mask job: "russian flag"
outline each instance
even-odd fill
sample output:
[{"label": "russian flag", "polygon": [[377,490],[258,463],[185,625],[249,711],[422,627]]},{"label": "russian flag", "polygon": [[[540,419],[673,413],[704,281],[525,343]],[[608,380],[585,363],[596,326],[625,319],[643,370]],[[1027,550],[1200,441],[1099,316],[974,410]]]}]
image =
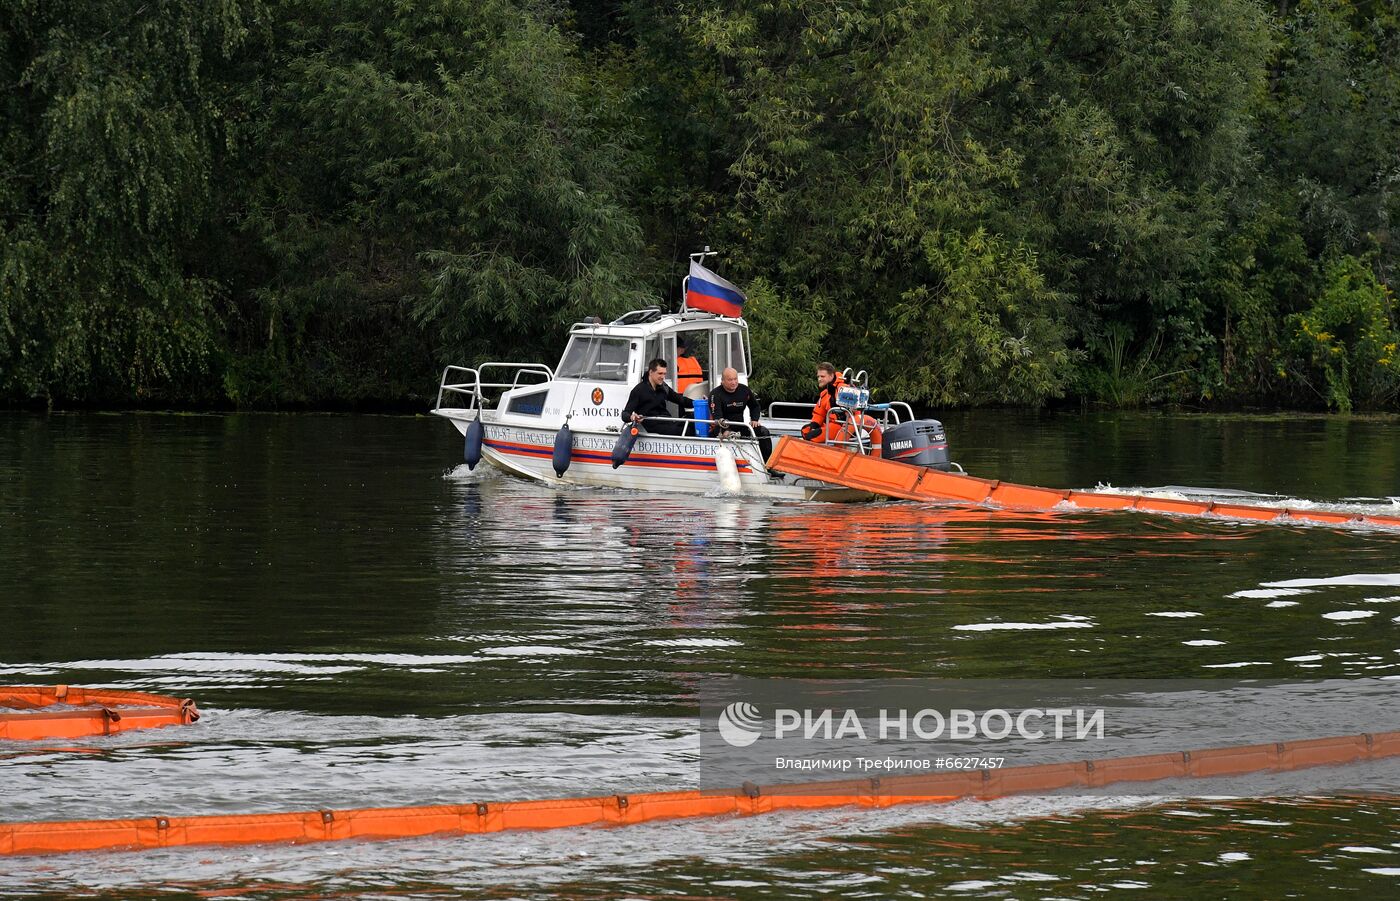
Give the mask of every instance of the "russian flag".
[{"label": "russian flag", "polygon": [[690,272],[686,287],[686,307],[691,310],[704,311],[735,318],[741,317],[746,295],[730,282],[720,277],[693,260],[690,264]]}]

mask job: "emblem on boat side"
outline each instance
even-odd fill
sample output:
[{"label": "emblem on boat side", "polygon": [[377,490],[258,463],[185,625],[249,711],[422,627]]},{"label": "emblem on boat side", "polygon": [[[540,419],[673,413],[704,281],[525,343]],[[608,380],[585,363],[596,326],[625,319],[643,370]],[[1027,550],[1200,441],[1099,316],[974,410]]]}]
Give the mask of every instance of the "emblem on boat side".
[{"label": "emblem on boat side", "polygon": [[604,397],[603,390],[599,387],[595,387],[592,392],[591,397],[592,403],[596,406],[602,404]]}]

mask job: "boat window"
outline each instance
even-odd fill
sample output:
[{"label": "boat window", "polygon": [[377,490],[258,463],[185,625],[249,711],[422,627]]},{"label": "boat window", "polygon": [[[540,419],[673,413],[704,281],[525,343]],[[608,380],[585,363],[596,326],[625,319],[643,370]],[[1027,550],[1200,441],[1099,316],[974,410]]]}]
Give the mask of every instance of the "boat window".
[{"label": "boat window", "polygon": [[714,334],[714,341],[712,357],[713,371],[717,380],[724,369],[730,366],[730,359],[728,337],[726,333],[718,333]]},{"label": "boat window", "polygon": [[507,412],[516,414],[537,416],[542,415],[545,402],[548,394],[548,390],[512,397],[507,406]]},{"label": "boat window", "polygon": [[687,388],[691,388],[691,393],[685,396],[692,397],[697,394],[702,397],[708,394],[712,372],[711,345],[711,329],[689,329],[675,333],[675,340],[686,342],[688,353],[694,362],[690,366],[698,365],[700,372],[698,378],[694,376],[687,377],[682,374],[675,347],[671,345],[673,356],[668,360],[672,383],[680,393],[686,394]]},{"label": "boat window", "polygon": [[626,381],[628,375],[629,341],[625,339],[588,336],[573,336],[559,365],[556,377],[600,381]]},{"label": "boat window", "polygon": [[728,360],[727,365],[733,368],[741,375],[747,374],[746,356],[745,356],[742,332],[734,331],[720,336],[720,340],[727,344],[728,348],[727,353]]}]

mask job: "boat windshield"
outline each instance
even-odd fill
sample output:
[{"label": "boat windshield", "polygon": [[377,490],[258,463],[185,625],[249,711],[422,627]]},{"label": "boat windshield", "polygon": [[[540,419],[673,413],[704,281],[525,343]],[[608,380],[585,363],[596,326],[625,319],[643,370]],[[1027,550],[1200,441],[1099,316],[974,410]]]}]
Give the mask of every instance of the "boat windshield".
[{"label": "boat windshield", "polygon": [[556,373],[556,377],[597,381],[626,381],[628,373],[629,341],[625,339],[590,336],[573,336],[570,340]]}]

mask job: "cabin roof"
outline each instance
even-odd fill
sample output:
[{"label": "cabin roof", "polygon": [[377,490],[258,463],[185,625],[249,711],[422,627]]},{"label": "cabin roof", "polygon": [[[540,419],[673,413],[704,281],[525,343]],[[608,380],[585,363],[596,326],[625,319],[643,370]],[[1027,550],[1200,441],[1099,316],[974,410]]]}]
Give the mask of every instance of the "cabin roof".
[{"label": "cabin roof", "polygon": [[585,334],[618,337],[646,337],[685,327],[708,327],[734,326],[747,332],[747,323],[741,318],[732,318],[706,312],[688,311],[681,313],[665,313],[654,307],[630,312],[609,323],[583,321],[576,323],[569,330],[570,335]]}]

